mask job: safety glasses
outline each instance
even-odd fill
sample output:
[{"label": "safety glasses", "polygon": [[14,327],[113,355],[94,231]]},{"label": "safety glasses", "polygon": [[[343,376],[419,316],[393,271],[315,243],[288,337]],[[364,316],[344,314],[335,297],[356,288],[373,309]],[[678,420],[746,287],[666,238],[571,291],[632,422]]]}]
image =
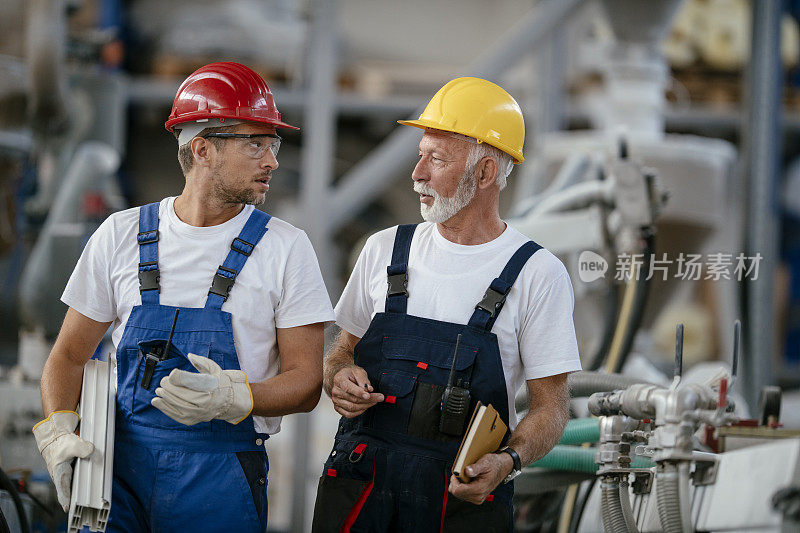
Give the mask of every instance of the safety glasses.
[{"label": "safety glasses", "polygon": [[255,159],[261,159],[269,148],[272,152],[273,156],[277,158],[281,143],[281,137],[276,134],[245,134],[231,133],[213,132],[202,135],[202,138],[208,138],[213,137],[226,139],[230,138],[239,140],[237,143],[237,150],[241,153]]}]

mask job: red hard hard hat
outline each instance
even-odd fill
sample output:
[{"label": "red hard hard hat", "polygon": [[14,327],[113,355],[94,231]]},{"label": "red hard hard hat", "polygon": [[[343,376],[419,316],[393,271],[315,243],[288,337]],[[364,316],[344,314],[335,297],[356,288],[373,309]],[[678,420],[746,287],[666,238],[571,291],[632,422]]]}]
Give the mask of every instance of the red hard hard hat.
[{"label": "red hard hard hat", "polygon": [[207,119],[223,119],[227,118],[259,122],[281,128],[300,129],[282,121],[271,92],[265,81],[253,70],[241,64],[233,62],[219,62],[205,65],[188,76],[178,89],[169,118],[164,126],[171,133],[175,126],[181,123]]}]

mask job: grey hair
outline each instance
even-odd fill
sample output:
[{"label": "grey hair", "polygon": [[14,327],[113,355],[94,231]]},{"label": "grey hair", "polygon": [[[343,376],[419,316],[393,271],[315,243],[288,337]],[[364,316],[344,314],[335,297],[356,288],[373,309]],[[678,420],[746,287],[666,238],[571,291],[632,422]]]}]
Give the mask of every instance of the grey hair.
[{"label": "grey hair", "polygon": [[[194,158],[190,141],[178,147],[177,158],[183,174],[186,176],[192,168],[194,164]],[[199,137],[208,133],[215,132],[226,132],[232,130],[237,124],[228,126],[205,128],[195,137]],[[206,139],[213,144],[217,150],[220,150],[224,139],[211,137],[213,138]],[[179,137],[180,132],[177,128],[173,133],[176,139]]]},{"label": "grey hair", "polygon": [[501,191],[507,186],[507,178],[513,167],[513,158],[509,155],[495,147],[485,142],[481,142],[471,145],[465,168],[474,172],[475,165],[484,157],[493,157],[497,166],[497,172],[496,183]]}]

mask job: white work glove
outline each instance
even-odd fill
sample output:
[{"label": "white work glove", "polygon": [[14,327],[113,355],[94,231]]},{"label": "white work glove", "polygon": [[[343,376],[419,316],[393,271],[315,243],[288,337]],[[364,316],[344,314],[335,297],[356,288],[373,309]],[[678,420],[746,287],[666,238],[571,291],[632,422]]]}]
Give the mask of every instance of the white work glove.
[{"label": "white work glove", "polygon": [[192,425],[214,419],[220,419],[236,424],[245,419],[253,409],[252,393],[245,372],[238,370],[224,370],[211,359],[190,353],[187,358],[200,373],[195,373],[177,369],[172,370],[169,375],[163,378],[155,392],[157,396],[150,401],[152,405],[177,422],[187,425]]},{"label": "white work glove", "polygon": [[77,457],[86,459],[95,449],[93,444],[78,437],[75,433],[79,420],[78,414],[73,411],[55,411],[34,426],[33,431],[39,450],[46,462],[47,468],[56,488],[58,501],[66,513],[69,510],[73,470],[71,461]]}]

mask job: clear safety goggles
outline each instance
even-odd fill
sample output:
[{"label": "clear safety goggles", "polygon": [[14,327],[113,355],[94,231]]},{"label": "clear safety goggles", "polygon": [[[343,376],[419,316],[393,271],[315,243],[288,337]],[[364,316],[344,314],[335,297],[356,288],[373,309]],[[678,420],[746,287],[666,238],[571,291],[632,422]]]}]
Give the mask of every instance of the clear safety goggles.
[{"label": "clear safety goggles", "polygon": [[239,152],[252,158],[259,159],[263,157],[266,153],[267,149],[271,150],[274,157],[277,158],[282,139],[279,135],[266,133],[262,134],[244,134],[216,132],[212,132],[201,136],[207,138],[211,137],[228,139],[229,138],[237,140],[236,145]]}]

